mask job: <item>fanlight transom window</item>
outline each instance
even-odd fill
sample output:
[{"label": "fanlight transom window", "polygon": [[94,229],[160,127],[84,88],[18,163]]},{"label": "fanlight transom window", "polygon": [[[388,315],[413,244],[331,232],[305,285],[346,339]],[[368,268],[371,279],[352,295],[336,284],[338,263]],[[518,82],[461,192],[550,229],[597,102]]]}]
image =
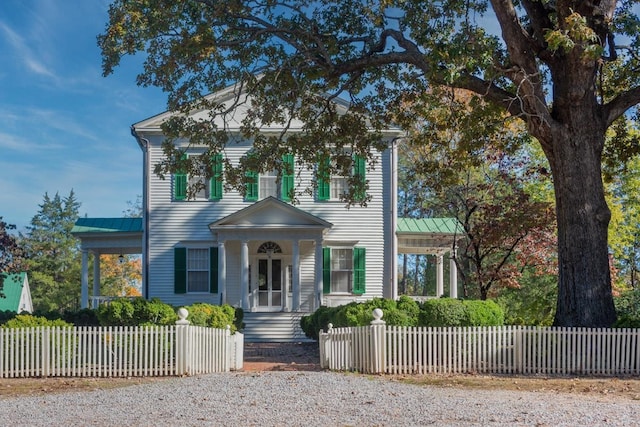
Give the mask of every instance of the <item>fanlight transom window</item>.
[{"label": "fanlight transom window", "polygon": [[263,243],[258,249],[257,253],[262,254],[267,254],[282,253],[281,247],[276,243],[271,241],[270,241]]}]

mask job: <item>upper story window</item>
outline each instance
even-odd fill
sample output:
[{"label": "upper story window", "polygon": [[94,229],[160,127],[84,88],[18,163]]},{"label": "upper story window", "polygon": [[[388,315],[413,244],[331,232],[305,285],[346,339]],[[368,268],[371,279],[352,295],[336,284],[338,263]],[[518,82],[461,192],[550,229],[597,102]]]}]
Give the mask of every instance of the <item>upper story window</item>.
[{"label": "upper story window", "polygon": [[185,173],[177,173],[173,175],[174,183],[174,200],[218,200],[222,199],[223,193],[223,159],[222,154],[216,154],[212,159],[212,177],[209,179],[204,178],[207,174],[203,168],[198,175],[192,175]]},{"label": "upper story window", "polygon": [[355,179],[359,187],[354,195],[354,200],[363,200],[366,196],[364,189],[364,185],[366,180],[366,160],[362,157],[358,155],[349,156],[345,157],[351,162],[351,175],[341,175],[336,173],[335,170],[340,169],[337,164],[338,160],[326,158],[320,161],[318,165],[318,177],[317,200],[337,201],[342,200],[347,193],[351,190],[349,181]]},{"label": "upper story window", "polygon": [[294,155],[284,155],[282,158],[282,173],[280,174],[275,170],[259,173],[252,171],[247,171],[246,176],[246,182],[245,199],[248,201],[257,201],[272,196],[280,199],[284,201],[290,201],[293,195],[294,187]]}]

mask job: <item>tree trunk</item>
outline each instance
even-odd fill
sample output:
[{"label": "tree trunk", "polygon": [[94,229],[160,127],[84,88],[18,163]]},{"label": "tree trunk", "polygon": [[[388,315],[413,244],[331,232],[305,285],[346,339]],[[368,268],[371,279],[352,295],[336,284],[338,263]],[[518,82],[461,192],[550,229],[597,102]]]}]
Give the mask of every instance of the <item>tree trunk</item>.
[{"label": "tree trunk", "polygon": [[553,172],[558,230],[559,282],[556,314],[554,324],[561,326],[608,327],[615,322],[616,316],[611,289],[608,249],[608,226],[611,214],[606,204],[601,174],[601,157],[604,140],[604,131],[596,108],[592,109],[593,115],[584,114],[583,108],[560,121],[571,125],[561,125],[556,122],[552,127],[553,147],[547,154]]}]

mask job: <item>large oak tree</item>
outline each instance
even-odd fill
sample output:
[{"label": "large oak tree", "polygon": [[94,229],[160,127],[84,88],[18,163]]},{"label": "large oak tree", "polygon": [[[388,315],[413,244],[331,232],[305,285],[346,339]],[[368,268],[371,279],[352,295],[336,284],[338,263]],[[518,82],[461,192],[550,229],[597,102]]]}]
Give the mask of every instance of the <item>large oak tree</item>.
[{"label": "large oak tree", "polygon": [[[555,325],[610,326],[615,320],[607,253],[607,228],[611,214],[605,201],[601,172],[602,156],[606,130],[640,101],[638,39],[637,1],[501,0],[400,1],[386,0],[295,1],[283,0],[116,0],[110,8],[108,26],[99,38],[105,75],[111,73],[124,55],[146,52],[146,61],[137,83],[158,86],[169,93],[168,109],[185,112],[193,108],[211,108],[216,115],[232,114],[201,97],[236,81],[254,100],[243,128],[244,137],[255,138],[255,154],[244,165],[275,168],[283,153],[293,151],[298,159],[313,163],[319,154],[339,154],[345,146],[363,155],[379,141],[367,129],[382,129],[407,94],[420,97],[434,84],[468,89],[505,112],[526,122],[528,132],[539,142],[549,162],[555,189],[558,231],[559,287]],[[172,137],[189,136],[194,143],[209,145],[209,156],[233,141],[223,126],[192,122],[180,116],[166,124],[165,131]],[[294,117],[307,122],[306,131],[292,139],[283,134],[260,136],[257,131],[261,122],[280,123],[284,130]],[[166,144],[168,160],[155,169],[159,174],[197,166],[181,161],[182,155]],[[339,115],[327,100],[341,95],[351,101],[350,114]],[[240,179],[243,175],[227,165],[227,179]],[[320,148],[319,139],[328,138],[333,144],[331,148]],[[237,103],[246,101],[239,94]]]}]

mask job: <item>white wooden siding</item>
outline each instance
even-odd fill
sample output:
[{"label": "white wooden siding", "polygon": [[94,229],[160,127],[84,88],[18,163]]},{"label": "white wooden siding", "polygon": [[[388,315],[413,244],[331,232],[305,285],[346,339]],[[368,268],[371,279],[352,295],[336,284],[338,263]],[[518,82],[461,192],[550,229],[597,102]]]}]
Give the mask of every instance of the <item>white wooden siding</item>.
[{"label": "white wooden siding", "polygon": [[[169,175],[163,180],[151,172],[149,179],[149,297],[156,297],[168,303],[177,305],[201,302],[219,303],[219,294],[174,294],[174,261],[173,248],[178,245],[185,246],[197,245],[203,247],[217,246],[214,237],[208,228],[209,224],[248,206],[254,202],[245,202],[239,192],[225,192],[221,201],[172,201],[173,181]],[[328,201],[317,202],[314,196],[302,195],[296,207],[334,224],[325,236],[326,241],[357,241],[357,246],[366,248],[366,298],[383,296],[383,286],[390,282],[391,272],[385,260],[390,258],[384,253],[392,248],[387,240],[390,235],[390,202],[389,155],[385,152],[372,171],[367,171],[366,177],[369,183],[368,194],[373,196],[367,207],[353,206],[347,209],[344,203]],[[314,251],[312,242],[302,241],[300,247],[300,258],[302,292],[301,297],[303,310],[313,307]],[[235,284],[240,283],[239,272],[240,246],[237,242],[227,241],[226,248],[227,303],[240,305],[241,291]],[[149,152],[151,169],[162,160],[161,136],[144,136],[150,140]],[[246,143],[229,145],[224,153],[235,165],[251,145]],[[296,178],[296,185],[301,189],[311,184],[312,172],[303,169],[300,176]],[[250,256],[255,253],[251,247]]]}]

